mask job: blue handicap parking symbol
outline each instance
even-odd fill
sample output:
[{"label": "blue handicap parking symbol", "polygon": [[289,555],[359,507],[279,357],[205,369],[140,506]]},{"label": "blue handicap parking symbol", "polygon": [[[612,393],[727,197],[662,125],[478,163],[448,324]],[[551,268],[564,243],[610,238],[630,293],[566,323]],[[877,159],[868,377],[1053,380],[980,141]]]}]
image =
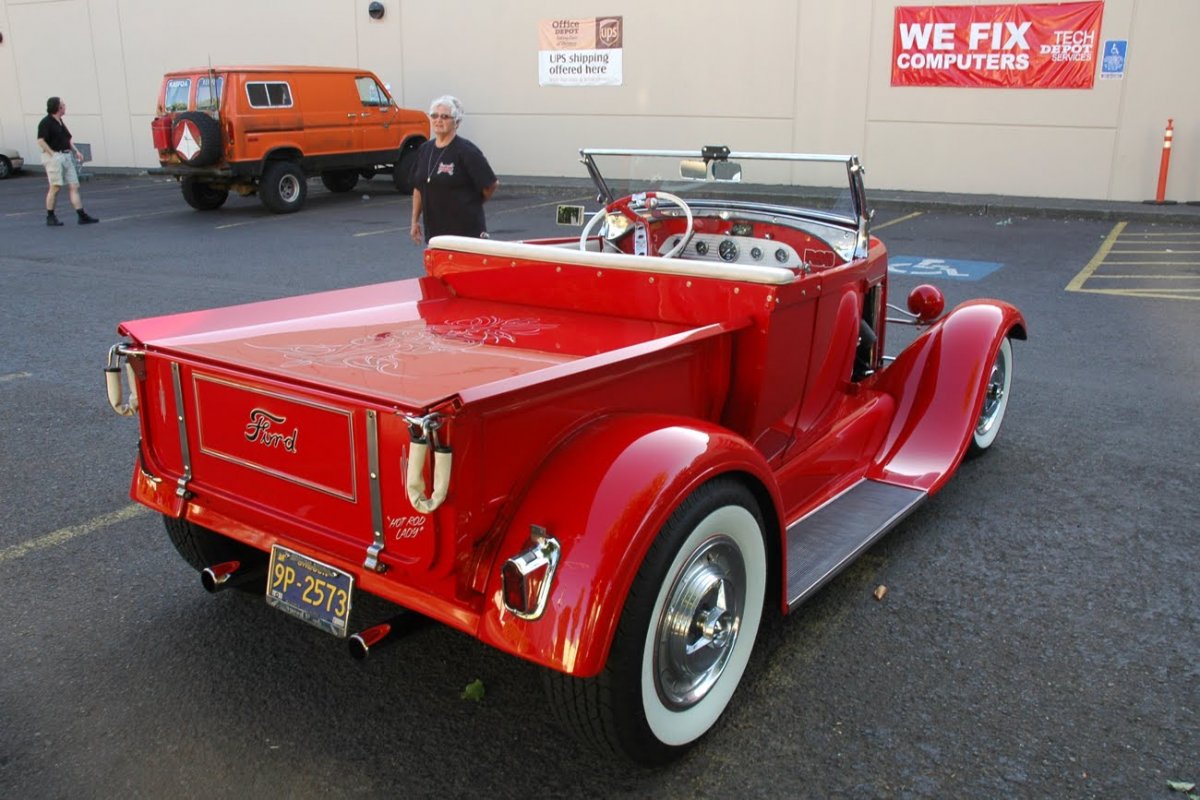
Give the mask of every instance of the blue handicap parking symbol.
[{"label": "blue handicap parking symbol", "polygon": [[889,256],[889,274],[906,275],[916,277],[971,281],[979,280],[1004,266],[1001,263],[955,259],[947,259],[901,255]]},{"label": "blue handicap parking symbol", "polygon": [[1101,78],[1121,78],[1125,70],[1127,48],[1128,40],[1105,40],[1101,63]]}]

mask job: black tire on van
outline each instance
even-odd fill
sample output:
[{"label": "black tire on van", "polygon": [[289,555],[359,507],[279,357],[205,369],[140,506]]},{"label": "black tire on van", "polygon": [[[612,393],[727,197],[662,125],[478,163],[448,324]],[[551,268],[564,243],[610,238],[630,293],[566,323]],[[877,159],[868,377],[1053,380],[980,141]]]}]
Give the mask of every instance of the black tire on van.
[{"label": "black tire on van", "polygon": [[351,191],[357,184],[359,177],[358,173],[353,170],[335,170],[322,172],[321,180],[324,185],[330,192],[339,193]]},{"label": "black tire on van", "polygon": [[227,188],[219,188],[199,179],[192,177],[185,177],[181,183],[182,194],[186,202],[195,209],[205,211],[218,209],[226,202],[229,192]]},{"label": "black tire on van", "polygon": [[291,161],[271,161],[265,166],[259,185],[259,194],[264,207],[275,213],[289,213],[297,211],[303,206],[307,191],[307,181],[303,172],[297,164]]},{"label": "black tire on van", "polygon": [[[220,160],[223,148],[220,125],[217,120],[202,112],[190,111],[179,113],[172,124],[171,141],[174,151],[185,164],[196,167],[211,165]],[[180,131],[184,127],[190,128],[186,131]]]},{"label": "black tire on van", "polygon": [[408,148],[402,153],[400,158],[396,163],[393,170],[393,181],[396,188],[401,194],[411,194],[413,190],[412,175],[417,153],[417,148]]}]

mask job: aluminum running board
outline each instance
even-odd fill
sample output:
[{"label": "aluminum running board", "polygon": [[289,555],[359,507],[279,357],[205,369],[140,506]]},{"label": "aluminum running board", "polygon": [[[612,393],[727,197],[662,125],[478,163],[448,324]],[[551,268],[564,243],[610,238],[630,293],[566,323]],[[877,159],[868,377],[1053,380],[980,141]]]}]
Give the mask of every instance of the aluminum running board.
[{"label": "aluminum running board", "polygon": [[847,566],[873,543],[901,521],[928,496],[925,491],[864,479],[824,505],[789,526],[787,530],[787,594],[789,611],[794,609]]}]

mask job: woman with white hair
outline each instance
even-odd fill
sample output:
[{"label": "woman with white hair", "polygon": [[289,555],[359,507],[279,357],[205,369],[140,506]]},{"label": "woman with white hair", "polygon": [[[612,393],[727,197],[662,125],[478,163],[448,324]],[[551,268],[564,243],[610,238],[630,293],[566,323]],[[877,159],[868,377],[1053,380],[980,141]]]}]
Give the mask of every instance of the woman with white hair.
[{"label": "woman with white hair", "polygon": [[449,234],[487,238],[483,205],[494,193],[498,185],[496,176],[480,149],[474,143],[456,134],[464,114],[458,98],[446,95],[431,102],[429,114],[432,124],[433,138],[423,144],[417,153],[412,175],[413,199],[411,237],[418,245],[437,235]]}]

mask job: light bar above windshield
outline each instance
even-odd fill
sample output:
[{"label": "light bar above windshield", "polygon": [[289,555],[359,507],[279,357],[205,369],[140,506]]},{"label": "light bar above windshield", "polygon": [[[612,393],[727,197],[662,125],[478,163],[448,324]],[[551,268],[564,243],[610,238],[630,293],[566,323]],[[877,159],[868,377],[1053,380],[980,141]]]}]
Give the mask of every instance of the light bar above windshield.
[{"label": "light bar above windshield", "polygon": [[[731,151],[724,155],[722,159],[795,161],[842,163],[848,166],[856,160],[856,156],[848,155],[756,152],[737,152]],[[669,158],[704,158],[706,154],[702,151],[672,150],[640,150],[589,148],[580,148],[581,157],[598,156],[662,157]]]}]

